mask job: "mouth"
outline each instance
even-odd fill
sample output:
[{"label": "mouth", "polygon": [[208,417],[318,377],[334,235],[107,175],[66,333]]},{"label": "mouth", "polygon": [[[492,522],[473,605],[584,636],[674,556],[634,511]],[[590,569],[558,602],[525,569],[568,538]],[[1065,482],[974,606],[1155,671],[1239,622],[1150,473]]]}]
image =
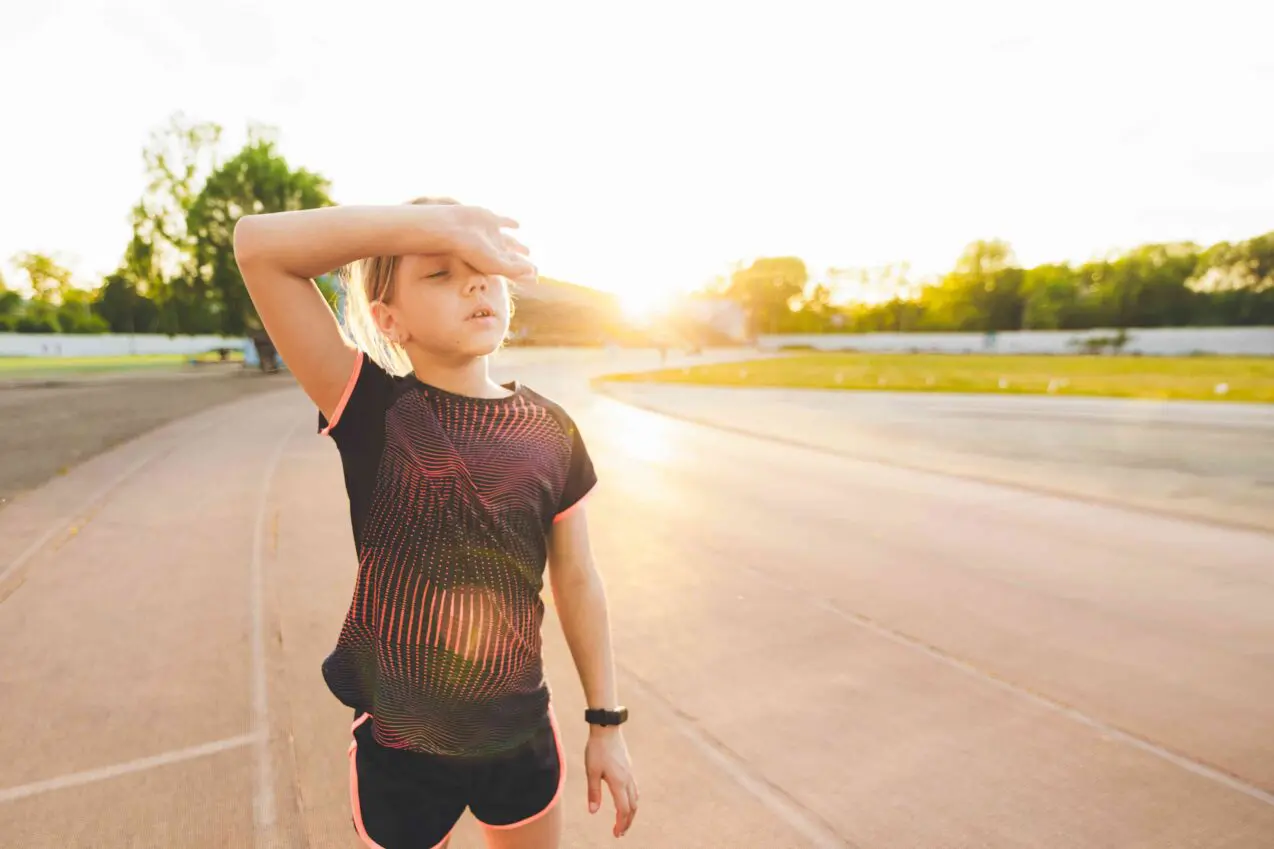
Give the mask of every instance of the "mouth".
[{"label": "mouth", "polygon": [[481,306],[473,311],[467,318],[467,320],[481,320],[494,319],[496,315],[493,309],[487,306]]}]

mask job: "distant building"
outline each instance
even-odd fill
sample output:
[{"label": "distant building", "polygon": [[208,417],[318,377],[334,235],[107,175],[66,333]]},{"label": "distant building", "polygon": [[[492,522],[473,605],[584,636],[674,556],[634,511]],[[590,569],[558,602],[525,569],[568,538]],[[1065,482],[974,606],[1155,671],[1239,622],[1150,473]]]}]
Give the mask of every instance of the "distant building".
[{"label": "distant building", "polygon": [[678,306],[677,312],[689,321],[706,326],[736,342],[747,342],[747,316],[745,310],[736,302],[719,296],[703,295],[695,295],[684,299]]}]

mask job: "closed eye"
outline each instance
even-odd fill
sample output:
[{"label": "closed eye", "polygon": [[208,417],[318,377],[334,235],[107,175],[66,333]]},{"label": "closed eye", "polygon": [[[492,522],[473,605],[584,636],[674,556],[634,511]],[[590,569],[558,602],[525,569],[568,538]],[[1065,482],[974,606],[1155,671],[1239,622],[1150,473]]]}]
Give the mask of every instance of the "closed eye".
[{"label": "closed eye", "polygon": [[449,269],[443,269],[426,275],[425,279],[433,280],[434,279],[441,279],[449,275]]}]

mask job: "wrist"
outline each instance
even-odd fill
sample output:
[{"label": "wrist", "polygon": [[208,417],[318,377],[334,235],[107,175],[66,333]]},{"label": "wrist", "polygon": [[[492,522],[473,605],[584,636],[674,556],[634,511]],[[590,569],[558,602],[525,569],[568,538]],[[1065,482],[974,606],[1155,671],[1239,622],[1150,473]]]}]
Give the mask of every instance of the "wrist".
[{"label": "wrist", "polygon": [[607,739],[622,735],[622,727],[617,725],[606,726],[591,724],[589,726],[589,739]]},{"label": "wrist", "polygon": [[[627,708],[621,705],[616,705],[612,707],[590,707],[585,710],[584,720],[589,724],[590,730],[613,730],[626,722],[629,717]],[[616,704],[613,702],[604,702],[604,704]]]},{"label": "wrist", "polygon": [[455,207],[437,204],[412,205],[395,206],[395,212],[403,216],[401,232],[406,246],[399,254],[443,254],[451,252],[460,228],[454,213]]}]

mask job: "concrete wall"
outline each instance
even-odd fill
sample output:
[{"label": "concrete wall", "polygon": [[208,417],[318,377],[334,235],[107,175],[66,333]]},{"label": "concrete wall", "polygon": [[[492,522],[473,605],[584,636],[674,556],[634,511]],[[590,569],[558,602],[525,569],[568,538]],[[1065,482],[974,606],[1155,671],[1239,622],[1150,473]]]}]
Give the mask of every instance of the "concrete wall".
[{"label": "concrete wall", "polygon": [[171,354],[192,355],[223,347],[242,350],[248,346],[246,339],[211,336],[169,336],[150,334],[31,334],[0,333],[0,356],[91,356],[145,354]]},{"label": "concrete wall", "polygon": [[[1071,342],[1094,336],[1111,336],[1117,331],[1106,329],[1085,331],[1024,331],[999,333],[993,339],[979,333],[875,333],[855,334],[767,335],[760,337],[759,344],[763,349],[774,350],[787,346],[807,346],[822,350],[854,350],[872,352],[897,352],[920,351],[950,353],[978,353],[1057,354],[1076,353],[1079,349]],[[1274,356],[1274,327],[1245,327],[1241,328],[1170,328],[1130,329],[1124,352],[1151,355],[1187,355],[1195,353],[1258,356]]]}]

